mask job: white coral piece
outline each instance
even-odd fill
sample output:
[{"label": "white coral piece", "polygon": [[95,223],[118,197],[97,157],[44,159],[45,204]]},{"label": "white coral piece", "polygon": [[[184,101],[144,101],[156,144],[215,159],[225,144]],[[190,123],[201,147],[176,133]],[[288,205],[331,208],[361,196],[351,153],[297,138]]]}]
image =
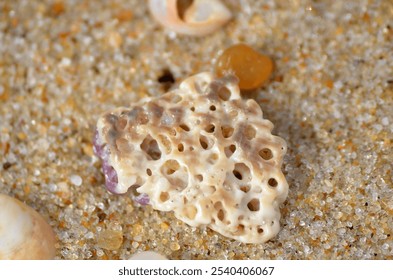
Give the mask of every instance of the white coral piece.
[{"label": "white coral piece", "polygon": [[148,195],[153,208],[163,211],[174,211],[177,218],[192,226],[206,225],[225,236],[247,243],[263,243],[275,236],[279,232],[280,204],[287,198],[288,186],[281,169],[282,160],[286,150],[285,140],[271,134],[273,124],[262,117],[262,112],[258,104],[252,99],[241,100],[236,78],[232,76],[216,79],[209,73],[202,73],[184,80],[177,89],[156,98],[146,98],[130,108],[120,108],[103,116],[98,123],[98,131],[101,143],[106,144],[110,151],[109,162],[117,172],[118,184],[115,191],[121,193],[126,192],[130,186],[138,186],[137,191]]}]

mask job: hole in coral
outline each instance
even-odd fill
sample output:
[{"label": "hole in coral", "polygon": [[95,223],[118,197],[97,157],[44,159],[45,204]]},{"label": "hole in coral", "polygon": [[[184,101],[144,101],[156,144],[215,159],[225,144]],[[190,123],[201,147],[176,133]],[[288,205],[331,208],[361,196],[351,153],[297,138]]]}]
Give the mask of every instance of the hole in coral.
[{"label": "hole in coral", "polygon": [[204,181],[203,180],[203,175],[199,174],[194,177],[200,182]]},{"label": "hole in coral", "polygon": [[149,116],[147,112],[141,107],[138,106],[134,108],[129,112],[127,113],[128,119],[128,120],[130,123],[143,124],[147,124],[149,121]]},{"label": "hole in coral", "polygon": [[171,185],[172,187],[176,188],[176,190],[180,191],[187,187],[188,183],[188,173],[186,169],[186,168],[180,166],[179,162],[175,160],[168,160],[161,166],[160,170],[162,173],[166,178]]},{"label": "hole in coral", "polygon": [[188,200],[184,195],[183,200],[183,204],[187,204]]},{"label": "hole in coral", "polygon": [[245,193],[249,192],[250,190],[250,186],[244,185],[245,186],[240,186],[240,190],[244,192]]},{"label": "hole in coral", "polygon": [[216,106],[214,105],[212,105],[208,108],[212,111],[215,111],[216,110]]},{"label": "hole in coral", "polygon": [[223,221],[225,218],[225,214],[223,210],[224,209],[220,209],[217,214],[217,218],[221,221]]},{"label": "hole in coral", "polygon": [[167,160],[162,167],[162,172],[163,170],[164,174],[171,175],[177,171],[180,167],[179,163],[175,160]]},{"label": "hole in coral", "polygon": [[223,100],[224,101],[226,101],[230,99],[231,94],[230,90],[226,87],[222,87],[218,90],[218,94],[219,98]]},{"label": "hole in coral", "polygon": [[121,153],[129,153],[133,151],[133,147],[131,143],[124,138],[120,138],[115,141],[117,150]]},{"label": "hole in coral", "polygon": [[237,170],[233,170],[233,173],[235,177],[239,180],[242,180],[242,174]]},{"label": "hole in coral", "polygon": [[243,163],[236,163],[234,167],[233,173],[234,175],[237,179],[246,181],[246,182],[251,180],[251,173],[249,168]]},{"label": "hole in coral", "polygon": [[269,160],[273,158],[273,154],[271,150],[267,148],[265,148],[261,150],[260,149],[259,153],[258,153],[261,158],[265,160]]},{"label": "hole in coral", "polygon": [[236,235],[240,235],[244,234],[245,228],[245,226],[241,224],[240,223],[237,227],[237,229],[235,233]]},{"label": "hole in coral", "polygon": [[167,137],[164,135],[158,135],[159,140],[165,148],[167,154],[171,153],[172,148],[171,146],[171,142],[168,137]]},{"label": "hole in coral", "polygon": [[145,137],[145,138],[141,144],[140,146],[143,151],[148,155],[148,160],[157,160],[161,158],[161,150],[159,149],[157,141],[154,139],[149,135]]},{"label": "hole in coral", "polygon": [[259,211],[260,207],[260,201],[257,199],[252,199],[247,205],[248,209],[251,211]]},{"label": "hole in coral", "polygon": [[218,201],[214,203],[214,207],[216,210],[220,210],[223,206],[221,202],[219,201]]},{"label": "hole in coral", "polygon": [[264,232],[263,228],[259,227],[257,229],[258,234],[262,234]]},{"label": "hole in coral", "polygon": [[138,124],[147,124],[149,121],[149,115],[143,108],[138,106],[133,109],[127,114],[128,116],[128,121],[129,123]]},{"label": "hole in coral", "polygon": [[236,150],[236,146],[233,144],[230,145],[224,148],[224,151],[227,158],[231,157]]},{"label": "hole in coral", "polygon": [[197,208],[195,206],[191,205],[187,207],[185,207],[184,212],[185,216],[189,219],[194,219],[197,213]]},{"label": "hole in coral", "polygon": [[146,173],[148,176],[152,176],[152,172],[151,169],[147,168],[149,169],[146,169]]},{"label": "hole in coral", "polygon": [[179,152],[183,152],[184,150],[184,146],[181,142],[179,145],[178,143],[178,150]]},{"label": "hole in coral", "polygon": [[194,147],[192,146],[190,146],[189,149],[190,151],[194,151]]},{"label": "hole in coral", "polygon": [[200,142],[201,147],[206,150],[210,149],[212,146],[212,141],[207,138],[206,136],[202,135],[201,135],[199,140]]},{"label": "hole in coral", "polygon": [[238,221],[240,221],[244,219],[244,217],[245,216],[241,215],[239,216],[238,217]]},{"label": "hole in coral", "polygon": [[251,139],[255,138],[256,134],[256,129],[251,125],[247,125],[244,132],[245,136],[248,140],[253,140]]},{"label": "hole in coral", "polygon": [[212,195],[215,191],[216,193],[216,187],[212,185],[210,187],[209,185],[209,190]]},{"label": "hole in coral", "polygon": [[209,125],[205,127],[205,131],[209,133],[213,133],[215,130],[215,126],[213,124],[209,124]]},{"label": "hole in coral", "polygon": [[195,107],[191,107],[190,109],[193,113],[195,111]]},{"label": "hole in coral", "polygon": [[183,130],[188,132],[189,130],[190,132],[190,128],[185,124],[180,124],[179,127],[183,129]]},{"label": "hole in coral", "polygon": [[271,177],[268,181],[268,185],[271,187],[277,187],[278,185],[278,183],[276,179],[272,178]]},{"label": "hole in coral", "polygon": [[204,139],[200,139],[200,143],[203,149],[207,149],[208,145],[206,141]]},{"label": "hole in coral", "polygon": [[217,161],[219,157],[218,154],[214,153],[212,154],[208,157],[207,161],[209,164],[213,164]]},{"label": "hole in coral", "polygon": [[234,128],[233,128],[229,126],[222,126],[221,129],[222,134],[224,138],[228,138],[232,136],[234,131]]},{"label": "hole in coral", "polygon": [[116,124],[116,129],[119,130],[124,130],[126,127],[128,123],[128,121],[127,116],[120,116],[117,123]]},{"label": "hole in coral", "polygon": [[159,198],[161,202],[165,202],[169,199],[169,195],[168,192],[162,192],[161,191],[160,196]]}]

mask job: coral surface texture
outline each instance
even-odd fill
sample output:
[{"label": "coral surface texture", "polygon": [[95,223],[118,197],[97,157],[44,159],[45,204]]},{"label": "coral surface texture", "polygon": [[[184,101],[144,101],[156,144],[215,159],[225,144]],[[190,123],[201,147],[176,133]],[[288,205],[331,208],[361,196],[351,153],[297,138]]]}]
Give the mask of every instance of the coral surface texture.
[{"label": "coral surface texture", "polygon": [[[154,251],[170,259],[393,259],[393,2],[388,0],[313,1],[309,0],[221,0],[231,13],[230,20],[204,37],[180,34],[156,21],[149,11],[148,1],[128,0],[99,1],[53,0],[2,0],[0,4],[0,193],[18,199],[37,211],[52,228],[56,236],[56,259],[127,259],[141,251]],[[131,107],[145,98],[161,98],[168,92],[176,89],[186,78],[202,72],[214,72],[217,60],[226,49],[241,42],[274,61],[273,72],[260,88],[241,92],[243,103],[252,98],[263,112],[263,118],[275,125],[271,134],[286,141],[286,152],[277,178],[278,190],[287,183],[289,188],[274,211],[280,211],[280,232],[265,243],[245,243],[221,234],[207,225],[193,226],[191,218],[200,213],[194,209],[184,210],[179,216],[173,211],[158,211],[132,187],[122,194],[114,194],[106,189],[101,159],[94,153],[93,144],[97,122],[104,112],[111,112],[121,107]],[[198,135],[202,137],[199,148],[209,161],[211,154],[209,137],[219,137],[220,127],[203,127]],[[242,164],[244,159],[229,175],[232,180],[252,180]],[[160,173],[184,172],[182,161],[160,165]],[[216,224],[224,223],[229,216],[225,203],[216,203]],[[244,184],[244,203],[251,211],[263,206],[255,201]],[[210,180],[199,168],[194,180]],[[154,199],[166,201],[171,191],[165,191]],[[127,149],[127,141],[118,140],[120,149]],[[200,128],[186,123],[191,132]],[[220,119],[220,123],[230,123],[231,119]],[[192,176],[188,173],[176,179]],[[258,136],[261,131],[250,131]],[[233,151],[228,146],[227,155]]]}]

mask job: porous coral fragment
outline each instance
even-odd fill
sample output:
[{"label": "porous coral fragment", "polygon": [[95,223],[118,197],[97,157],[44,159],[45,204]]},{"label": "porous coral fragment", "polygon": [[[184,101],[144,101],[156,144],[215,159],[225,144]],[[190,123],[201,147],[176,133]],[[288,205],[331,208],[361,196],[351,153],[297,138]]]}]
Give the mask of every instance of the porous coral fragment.
[{"label": "porous coral fragment", "polygon": [[118,181],[116,187],[110,186],[110,191],[117,193],[124,193],[132,186],[138,186],[137,191],[148,195],[153,208],[163,211],[174,211],[176,217],[192,226],[206,225],[225,236],[249,243],[263,243],[278,234],[280,214],[279,205],[287,197],[288,185],[280,169],[283,157],[286,151],[286,144],[284,140],[271,134],[273,126],[271,122],[262,118],[262,112],[258,104],[253,100],[241,100],[236,78],[232,75],[216,80],[210,73],[202,73],[182,81],[179,88],[157,98],[146,98],[129,108],[119,108],[102,116],[98,122],[98,141],[101,153],[103,149],[107,151],[105,167],[111,166],[116,172]]},{"label": "porous coral fragment", "polygon": [[239,79],[239,87],[243,90],[250,90],[255,89],[263,85],[269,78],[273,70],[273,62],[268,56],[262,55],[246,44],[237,44],[226,49],[217,60],[215,69],[218,76],[221,77],[229,73],[235,74]]}]

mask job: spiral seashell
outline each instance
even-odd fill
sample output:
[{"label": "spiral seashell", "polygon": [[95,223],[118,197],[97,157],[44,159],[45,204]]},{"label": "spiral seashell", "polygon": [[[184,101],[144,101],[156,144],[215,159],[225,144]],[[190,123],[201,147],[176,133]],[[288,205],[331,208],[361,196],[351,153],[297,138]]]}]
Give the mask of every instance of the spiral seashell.
[{"label": "spiral seashell", "polygon": [[[229,21],[232,15],[229,9],[218,0],[196,0],[192,1],[178,0],[149,0],[149,9],[155,19],[164,26],[180,34],[184,34],[194,36],[204,36],[214,32],[224,25],[225,23]],[[190,5],[185,5],[190,3]]]},{"label": "spiral seashell", "polygon": [[20,260],[25,259],[29,260],[42,259],[53,259],[55,256],[55,236],[51,228],[43,218],[33,209],[19,201],[11,197],[1,194],[0,195],[0,260]]}]

